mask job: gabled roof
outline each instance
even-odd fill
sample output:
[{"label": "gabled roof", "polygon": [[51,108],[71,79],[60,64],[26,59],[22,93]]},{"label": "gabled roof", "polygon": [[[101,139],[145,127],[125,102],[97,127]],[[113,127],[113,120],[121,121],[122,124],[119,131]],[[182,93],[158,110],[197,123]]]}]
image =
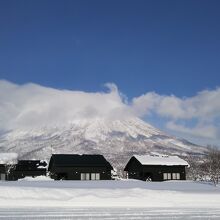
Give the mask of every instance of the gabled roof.
[{"label": "gabled roof", "polygon": [[50,169],[52,164],[55,166],[62,167],[101,167],[106,167],[110,169],[114,169],[113,168],[109,162],[101,155],[90,155],[68,154],[53,154],[51,157],[49,165],[49,169]]},{"label": "gabled roof", "polygon": [[182,159],[177,156],[159,155],[159,154],[157,155],[134,155],[135,158],[143,165],[159,165],[172,166],[176,165],[189,166],[189,165],[186,161]]},{"label": "gabled roof", "polygon": [[18,157],[17,153],[0,153],[0,164],[16,164],[17,162],[17,157]]}]

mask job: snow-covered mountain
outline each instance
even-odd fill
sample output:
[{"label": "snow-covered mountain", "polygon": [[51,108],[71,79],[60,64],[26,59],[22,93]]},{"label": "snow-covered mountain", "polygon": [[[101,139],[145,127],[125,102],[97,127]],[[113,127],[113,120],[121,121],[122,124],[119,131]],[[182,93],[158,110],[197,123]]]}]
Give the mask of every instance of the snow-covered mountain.
[{"label": "snow-covered mountain", "polygon": [[95,153],[102,154],[113,163],[114,166],[119,168],[123,167],[131,155],[136,154],[144,154],[154,152],[169,154],[175,154],[184,156],[188,154],[200,154],[204,152],[205,148],[193,144],[185,140],[179,139],[169,135],[161,131],[146,123],[138,118],[132,117],[133,118],[118,120],[113,120],[101,118],[97,118],[80,120],[75,120],[64,126],[36,128],[32,130],[22,129],[10,131],[1,135],[0,140],[0,152],[14,152],[18,153],[20,158],[31,159],[35,158],[44,159],[49,159],[52,153],[70,153],[91,154]]}]

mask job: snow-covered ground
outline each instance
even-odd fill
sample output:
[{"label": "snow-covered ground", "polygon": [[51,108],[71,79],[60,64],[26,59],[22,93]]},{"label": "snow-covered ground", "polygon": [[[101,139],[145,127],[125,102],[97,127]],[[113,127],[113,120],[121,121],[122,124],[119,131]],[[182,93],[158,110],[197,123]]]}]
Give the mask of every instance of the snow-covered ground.
[{"label": "snow-covered ground", "polygon": [[62,219],[85,220],[132,220],[138,220],[142,219],[144,220],[148,219],[161,220],[169,220],[173,219],[182,220],[209,220],[207,219],[220,220],[220,209],[187,209],[165,208],[90,208],[67,208],[61,207],[63,208],[15,208],[11,209],[1,208],[0,211],[0,219],[15,220],[21,220],[38,219],[42,220],[55,219],[64,220]]},{"label": "snow-covered ground", "polygon": [[31,181],[29,179],[21,181],[0,182],[0,207],[22,207],[26,206],[37,207],[52,207],[56,206],[73,207],[154,207],[181,207],[190,208],[195,207],[216,208],[220,208],[220,188],[209,184],[184,181],[152,182],[146,182],[134,180],[104,181],[43,181],[44,179],[37,181]]},{"label": "snow-covered ground", "polygon": [[173,216],[177,219],[183,219],[187,216],[192,218],[200,215],[201,219],[220,219],[220,187],[215,187],[211,184],[186,181],[150,182],[145,182],[133,180],[103,181],[50,181],[44,177],[37,181],[32,181],[30,178],[25,180],[13,182],[0,182],[0,218],[11,219],[27,219],[33,216],[48,219],[52,216],[51,219],[59,219],[63,216],[70,219],[74,217],[74,219],[88,219],[88,215],[92,219],[117,219],[117,215],[121,219],[171,219],[167,217]]}]

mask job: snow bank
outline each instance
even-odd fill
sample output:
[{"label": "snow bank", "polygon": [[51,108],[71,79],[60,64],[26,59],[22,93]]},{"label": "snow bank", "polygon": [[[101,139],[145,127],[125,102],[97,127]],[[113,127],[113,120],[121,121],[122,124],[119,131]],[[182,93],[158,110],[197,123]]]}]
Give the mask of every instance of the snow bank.
[{"label": "snow bank", "polygon": [[0,164],[16,164],[17,162],[17,157],[18,157],[17,153],[0,153]]},{"label": "snow bank", "polygon": [[49,177],[43,176],[38,176],[36,177],[27,177],[17,180],[20,181],[55,181]]},{"label": "snow bank", "polygon": [[220,208],[220,188],[207,184],[184,181],[179,181],[157,182],[148,183],[140,181],[134,181],[129,180],[125,181],[30,181],[8,182],[0,182],[0,207],[43,207],[146,207],[154,207],[197,208]]},{"label": "snow bank", "polygon": [[143,165],[164,165],[168,166],[177,165],[189,166],[189,165],[186,161],[182,159],[177,156],[160,155],[158,154],[156,155],[134,155],[135,158]]}]

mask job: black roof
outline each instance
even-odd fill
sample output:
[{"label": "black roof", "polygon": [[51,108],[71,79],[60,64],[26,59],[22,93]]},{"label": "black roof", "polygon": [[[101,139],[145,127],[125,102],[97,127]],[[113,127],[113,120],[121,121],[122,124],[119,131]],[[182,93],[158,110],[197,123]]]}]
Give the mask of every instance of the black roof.
[{"label": "black roof", "polygon": [[39,167],[37,166],[45,167],[47,166],[47,162],[43,160],[18,160],[18,161],[17,165],[20,166],[34,166]]},{"label": "black roof", "polygon": [[74,154],[53,154],[51,157],[49,165],[49,171],[52,164],[55,166],[62,167],[93,167],[91,166],[98,167],[106,167],[110,169],[114,169],[113,168],[109,162],[105,159],[103,155],[88,155],[82,154],[84,155]]},{"label": "black roof", "polygon": [[42,170],[42,169],[46,170],[47,163],[45,162],[47,161],[39,160],[19,160],[17,164],[16,163],[16,167],[15,170],[18,171],[34,170]]}]

